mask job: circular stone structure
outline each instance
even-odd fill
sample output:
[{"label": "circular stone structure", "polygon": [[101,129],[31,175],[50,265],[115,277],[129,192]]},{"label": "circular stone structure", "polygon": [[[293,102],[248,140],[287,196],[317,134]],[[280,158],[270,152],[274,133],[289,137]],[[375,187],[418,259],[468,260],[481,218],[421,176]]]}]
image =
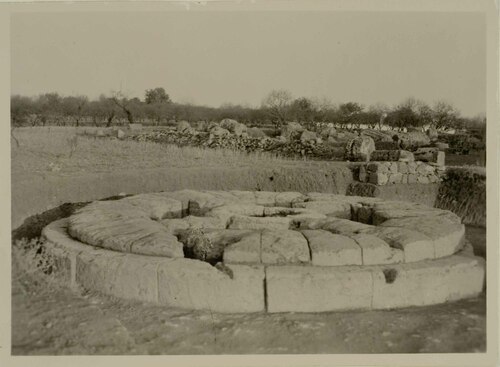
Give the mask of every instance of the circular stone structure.
[{"label": "circular stone structure", "polygon": [[135,195],[112,201],[96,201],[82,208],[69,217],[52,223],[43,230],[47,249],[56,261],[56,270],[71,284],[119,297],[190,309],[208,309],[218,312],[316,312],[355,309],[384,309],[435,304],[478,295],[484,288],[484,260],[473,255],[471,247],[464,238],[464,226],[454,213],[414,203],[389,201],[373,198],[318,193],[180,190],[180,191]]}]

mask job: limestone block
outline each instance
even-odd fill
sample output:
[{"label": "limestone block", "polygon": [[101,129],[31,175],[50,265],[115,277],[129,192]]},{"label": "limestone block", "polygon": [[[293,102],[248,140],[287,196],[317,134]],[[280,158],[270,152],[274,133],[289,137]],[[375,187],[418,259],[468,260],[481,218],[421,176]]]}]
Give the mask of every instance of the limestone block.
[{"label": "limestone block", "polygon": [[139,208],[146,212],[152,220],[159,220],[167,218],[180,218],[182,214],[182,202],[178,200],[155,194],[141,194],[121,199],[121,200]]},{"label": "limestone block", "polygon": [[255,192],[251,191],[231,190],[230,193],[237,198],[238,203],[253,204],[255,204],[256,200],[256,198],[254,193]]},{"label": "limestone block", "polygon": [[399,159],[400,162],[412,162],[414,161],[414,157],[413,153],[410,152],[405,150],[400,150],[400,154]]},{"label": "limestone block", "polygon": [[360,165],[359,168],[358,178],[360,182],[367,182],[368,180],[368,176],[366,168],[364,165]]},{"label": "limestone block", "polygon": [[381,226],[388,227],[400,227],[417,231],[423,234],[432,240],[434,244],[436,258],[450,255],[456,252],[462,247],[465,235],[465,228],[463,224],[451,222],[446,216],[441,216],[437,215],[433,216],[428,215],[411,218],[396,218],[385,221]]},{"label": "limestone block", "polygon": [[432,174],[428,176],[428,180],[429,178],[430,183],[435,183],[439,181],[439,178],[434,174]]},{"label": "limestone block", "polygon": [[251,204],[231,204],[218,207],[211,210],[204,215],[207,217],[219,218],[222,222],[228,223],[229,219],[234,215],[251,216],[256,216],[260,217],[264,216],[264,206],[257,205]]},{"label": "limestone block", "polygon": [[227,264],[231,263],[236,264],[236,263],[245,264],[257,264],[261,263],[261,232],[260,231],[256,232],[253,232],[246,235],[236,242],[231,244],[225,248],[223,255],[223,262]]},{"label": "limestone block", "polygon": [[408,162],[407,166],[408,170],[408,173],[413,174],[417,173],[416,172],[417,165],[416,162]]},{"label": "limestone block", "polygon": [[188,229],[190,225],[189,224],[186,220],[182,219],[165,219],[160,221],[160,222],[165,228],[167,232],[172,234],[175,235],[179,233],[181,231]]},{"label": "limestone block", "polygon": [[402,182],[403,173],[391,173],[388,177],[388,183],[391,184],[398,184]]},{"label": "limestone block", "polygon": [[404,255],[402,250],[390,247],[388,243],[376,236],[368,234],[357,234],[350,237],[355,240],[361,249],[362,253],[362,261],[363,265],[388,264],[400,263],[404,262]]},{"label": "limestone block", "polygon": [[362,265],[361,253],[361,249],[354,240],[346,236],[336,234],[323,230],[306,230],[302,232],[308,241],[311,252],[312,264],[316,266],[330,266],[353,265]]},{"label": "limestone block", "polygon": [[[158,302],[158,281],[157,271],[158,265],[162,261],[151,257],[119,253],[118,252],[89,248],[77,255],[76,260],[76,283],[84,288],[109,294],[120,298],[154,302]],[[168,262],[173,261],[173,259],[163,259]]]},{"label": "limestone block", "polygon": [[403,250],[405,262],[414,262],[434,258],[434,243],[432,239],[425,235],[417,231],[405,228],[387,227],[375,227],[375,229],[361,231],[361,233],[368,234],[372,234],[380,238],[389,244],[391,247]]},{"label": "limestone block", "polygon": [[411,174],[408,174],[407,178],[408,184],[412,184],[417,183],[417,175],[413,173],[409,173]]},{"label": "limestone block", "polygon": [[453,256],[435,260],[428,260],[416,263],[400,265],[374,270],[373,309],[383,309],[401,307],[430,305],[476,296],[482,292],[484,281],[484,260],[479,257]]},{"label": "limestone block", "polygon": [[417,178],[417,182],[423,184],[429,184],[430,182],[429,178],[426,176],[418,175]]},{"label": "limestone block", "polygon": [[387,173],[389,172],[390,164],[389,162],[371,162],[373,163],[368,163],[366,166],[369,173],[373,172],[380,173]]},{"label": "limestone block", "polygon": [[376,185],[383,185],[387,184],[388,180],[388,175],[383,173],[376,173],[372,172],[369,176],[369,182]]},{"label": "limestone block", "polygon": [[401,183],[404,184],[408,184],[408,174],[403,174],[402,177]]},{"label": "limestone block", "polygon": [[276,204],[276,198],[278,194],[279,193],[273,192],[259,191],[255,191],[254,194],[255,194],[256,202],[257,205],[270,206],[275,206]]},{"label": "limestone block", "polygon": [[349,220],[336,218],[331,218],[321,223],[320,228],[336,234],[350,235],[351,234],[358,233],[362,231],[370,230],[376,227],[370,225]]},{"label": "limestone block", "polygon": [[285,217],[250,217],[235,215],[232,216],[228,225],[228,229],[252,229],[256,230],[261,229],[286,230],[290,228],[291,223],[292,219]]},{"label": "limestone block", "polygon": [[329,216],[342,218],[349,219],[351,218],[351,206],[348,202],[340,201],[311,201],[307,202],[293,204],[295,208],[303,208],[307,209]]},{"label": "limestone block", "polygon": [[158,291],[159,303],[174,307],[179,307],[191,309],[204,309],[216,312],[257,312],[264,311],[265,306],[264,299],[264,270],[262,266],[256,266],[229,264],[224,266],[227,271],[223,272],[205,262],[188,259],[177,259],[167,263],[162,263],[158,268]]},{"label": "limestone block", "polygon": [[193,190],[179,190],[179,191],[159,193],[157,194],[164,196],[175,199],[181,201],[183,209],[183,214],[187,214],[196,215],[203,215],[204,213],[217,206],[225,205],[227,201],[219,199],[212,195],[206,192],[202,192]]},{"label": "limestone block", "polygon": [[389,168],[389,172],[390,174],[397,173],[398,171],[398,162],[390,162]]},{"label": "limestone block", "polygon": [[403,174],[407,174],[408,172],[408,166],[407,162],[398,162],[398,172]]},{"label": "limestone block", "polygon": [[190,215],[182,219],[188,223],[189,227],[203,229],[224,229],[227,227],[227,223],[222,219],[214,217],[202,217],[194,216]]},{"label": "limestone block", "polygon": [[372,271],[357,267],[349,267],[279,266],[268,266],[266,270],[267,298],[268,312],[321,312],[352,309],[367,309],[371,306],[372,290]]},{"label": "limestone block", "polygon": [[306,263],[310,261],[310,256],[308,244],[306,239],[300,232],[289,230],[269,230],[267,229],[262,231],[261,245],[261,260],[263,264],[277,264],[300,263]]},{"label": "limestone block", "polygon": [[306,196],[298,192],[281,192],[276,195],[275,200],[275,205],[279,207],[292,207],[293,202],[294,203],[303,202],[306,198]]}]

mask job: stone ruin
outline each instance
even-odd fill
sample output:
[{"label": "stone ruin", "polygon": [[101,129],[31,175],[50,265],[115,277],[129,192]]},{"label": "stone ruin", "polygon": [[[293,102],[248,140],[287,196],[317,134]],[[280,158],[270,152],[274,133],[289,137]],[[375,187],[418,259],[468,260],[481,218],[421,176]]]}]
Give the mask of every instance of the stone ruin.
[{"label": "stone ruin", "polygon": [[96,201],[79,210],[68,218],[54,222],[44,229],[43,234],[47,241],[47,249],[56,261],[56,270],[69,284],[119,297],[190,309],[209,309],[216,312],[316,312],[352,309],[383,309],[434,304],[478,295],[484,288],[484,260],[474,256],[459,217],[451,212],[414,203],[389,201],[373,198],[316,193],[182,190],[181,191],[134,195],[113,201]]}]

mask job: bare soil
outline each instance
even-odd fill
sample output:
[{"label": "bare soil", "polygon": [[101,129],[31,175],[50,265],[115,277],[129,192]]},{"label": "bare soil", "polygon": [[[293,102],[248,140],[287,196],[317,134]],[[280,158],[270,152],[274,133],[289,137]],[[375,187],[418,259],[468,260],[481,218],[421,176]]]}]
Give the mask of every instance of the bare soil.
[{"label": "bare soil", "polygon": [[[477,298],[428,307],[416,307],[386,311],[355,311],[331,313],[235,314],[217,314],[206,311],[190,311],[118,299],[99,294],[82,291],[72,291],[58,284],[57,279],[37,273],[27,274],[13,263],[12,316],[12,355],[60,355],[177,354],[283,354],[348,353],[447,353],[484,352],[486,347],[486,298],[484,294]],[[467,231],[467,235],[473,244],[475,251],[481,253],[485,246],[484,230],[475,228]]]}]

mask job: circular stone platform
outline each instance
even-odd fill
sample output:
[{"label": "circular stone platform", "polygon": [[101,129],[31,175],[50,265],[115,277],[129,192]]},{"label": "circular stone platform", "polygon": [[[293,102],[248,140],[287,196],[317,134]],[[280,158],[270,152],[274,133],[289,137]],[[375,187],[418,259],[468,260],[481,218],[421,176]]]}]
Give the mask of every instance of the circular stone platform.
[{"label": "circular stone platform", "polygon": [[217,312],[314,312],[353,309],[381,309],[434,304],[478,295],[484,288],[484,260],[474,256],[464,237],[464,227],[457,216],[450,212],[413,203],[390,201],[373,198],[316,193],[303,194],[294,192],[201,191],[183,190],[174,192],[135,195],[118,200],[93,202],[66,219],[55,222],[45,228],[43,234],[47,240],[47,248],[57,261],[57,269],[70,283],[119,297],[193,309],[210,309]]}]

